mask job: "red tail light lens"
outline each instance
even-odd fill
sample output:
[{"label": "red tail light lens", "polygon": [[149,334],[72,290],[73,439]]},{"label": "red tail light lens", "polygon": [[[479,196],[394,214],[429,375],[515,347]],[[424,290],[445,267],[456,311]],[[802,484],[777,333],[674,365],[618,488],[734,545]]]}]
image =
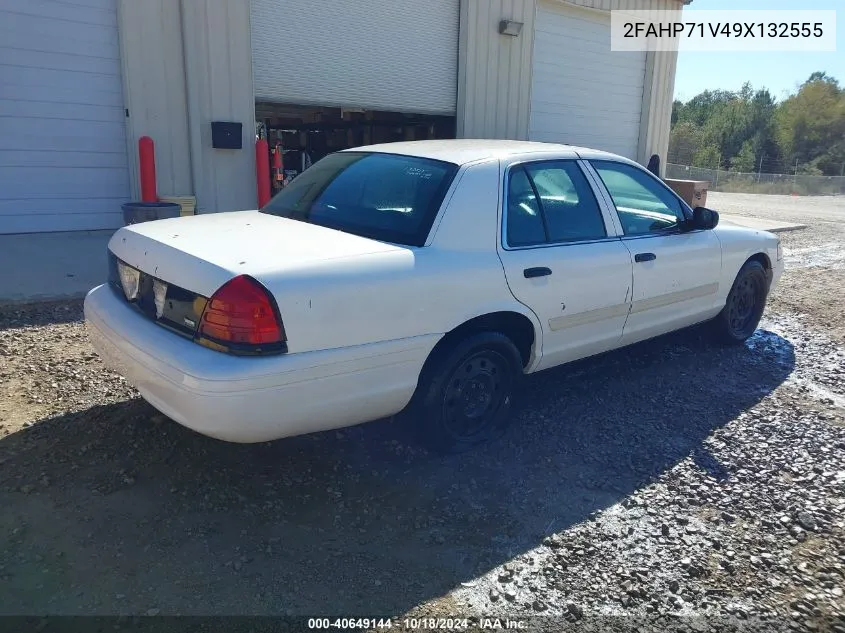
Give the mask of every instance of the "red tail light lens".
[{"label": "red tail light lens", "polygon": [[224,345],[228,343],[234,346],[264,346],[285,343],[285,333],[272,298],[266,289],[258,282],[250,277],[241,275],[229,281],[216,291],[208,302],[202,316],[198,332],[200,336]]}]

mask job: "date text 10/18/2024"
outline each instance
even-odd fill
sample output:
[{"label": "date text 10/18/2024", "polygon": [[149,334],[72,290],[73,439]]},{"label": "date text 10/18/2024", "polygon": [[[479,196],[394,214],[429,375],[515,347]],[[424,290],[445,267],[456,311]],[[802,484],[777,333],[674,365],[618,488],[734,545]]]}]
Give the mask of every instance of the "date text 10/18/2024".
[{"label": "date text 10/18/2024", "polygon": [[309,618],[307,625],[309,629],[320,630],[344,629],[349,630],[387,630],[385,629],[432,631],[502,630],[519,630],[527,628],[527,624],[524,620],[505,618],[422,618]]}]

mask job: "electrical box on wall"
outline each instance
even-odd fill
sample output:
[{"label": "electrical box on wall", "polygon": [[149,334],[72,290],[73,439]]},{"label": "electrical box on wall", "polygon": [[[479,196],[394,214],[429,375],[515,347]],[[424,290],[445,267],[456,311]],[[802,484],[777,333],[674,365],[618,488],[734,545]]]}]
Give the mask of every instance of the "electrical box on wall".
[{"label": "electrical box on wall", "polygon": [[212,147],[218,149],[242,149],[242,123],[236,122],[229,122],[211,121],[212,135]]}]

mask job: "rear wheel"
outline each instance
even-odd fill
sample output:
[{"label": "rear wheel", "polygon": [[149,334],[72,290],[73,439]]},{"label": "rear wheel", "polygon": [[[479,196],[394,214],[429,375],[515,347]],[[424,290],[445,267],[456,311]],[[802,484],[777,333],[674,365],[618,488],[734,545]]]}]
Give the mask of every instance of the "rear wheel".
[{"label": "rear wheel", "polygon": [[764,311],[768,292],[768,279],[764,268],[758,261],[749,261],[740,270],[728,295],[725,307],[713,321],[716,334],[720,340],[729,344],[741,344],[755,332]]},{"label": "rear wheel", "polygon": [[510,339],[496,331],[473,334],[447,349],[437,350],[424,371],[408,413],[417,436],[427,447],[440,452],[456,453],[465,451],[501,435],[510,423],[514,408],[515,390],[523,373],[520,353]]}]

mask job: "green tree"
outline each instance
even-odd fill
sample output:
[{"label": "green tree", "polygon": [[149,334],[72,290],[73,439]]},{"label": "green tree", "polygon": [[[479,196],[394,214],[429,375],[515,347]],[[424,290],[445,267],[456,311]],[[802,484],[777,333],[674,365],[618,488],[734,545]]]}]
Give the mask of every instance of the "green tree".
[{"label": "green tree", "polygon": [[673,108],[671,118],[671,126],[674,127],[678,122],[680,116],[683,109],[684,105],[680,100],[675,100],[673,103]]},{"label": "green tree", "polygon": [[736,95],[729,91],[718,90],[714,91],[706,90],[689,101],[688,101],[679,112],[678,122],[690,122],[703,127],[714,115],[719,108],[733,99]]},{"label": "green tree", "polygon": [[721,154],[717,146],[713,145],[708,145],[698,150],[693,158],[692,165],[698,167],[713,169],[720,169]]},{"label": "green tree", "polygon": [[817,81],[822,81],[830,83],[838,87],[839,83],[837,80],[823,71],[816,71],[811,74],[806,83]]},{"label": "green tree", "polygon": [[838,82],[824,73],[813,73],[796,94],[790,97],[781,104],[776,114],[777,137],[781,152],[789,163],[812,164],[825,175],[839,175],[845,158],[845,92],[839,86]]},{"label": "green tree", "polygon": [[700,131],[693,123],[687,122],[676,124],[670,131],[669,149],[668,154],[669,158],[669,162],[686,165],[691,164],[694,156],[695,156],[702,144],[702,135]]},{"label": "green tree", "polygon": [[756,92],[750,104],[749,133],[755,155],[765,155],[775,159],[779,156],[779,152],[776,135],[775,117],[777,105],[768,90],[763,89]]},{"label": "green tree", "polygon": [[841,175],[845,162],[845,91],[836,79],[820,70],[812,74],[796,93],[778,104],[766,89],[755,90],[748,82],[739,91],[707,90],[684,103],[677,100],[674,104],[670,136],[670,161],[684,164],[715,165],[719,156],[730,157],[730,168],[754,171],[763,157],[763,171],[785,171],[784,165],[794,165],[797,160],[803,169],[828,175]]},{"label": "green tree", "polygon": [[736,95],[733,99],[721,104],[713,110],[713,114],[703,127],[705,142],[716,146],[723,155],[732,156],[738,153],[749,134],[749,112],[748,103]]},{"label": "green tree", "polygon": [[731,159],[731,170],[738,172],[747,173],[755,171],[755,165],[756,159],[753,147],[753,142],[748,139],[743,145],[738,155]]}]

